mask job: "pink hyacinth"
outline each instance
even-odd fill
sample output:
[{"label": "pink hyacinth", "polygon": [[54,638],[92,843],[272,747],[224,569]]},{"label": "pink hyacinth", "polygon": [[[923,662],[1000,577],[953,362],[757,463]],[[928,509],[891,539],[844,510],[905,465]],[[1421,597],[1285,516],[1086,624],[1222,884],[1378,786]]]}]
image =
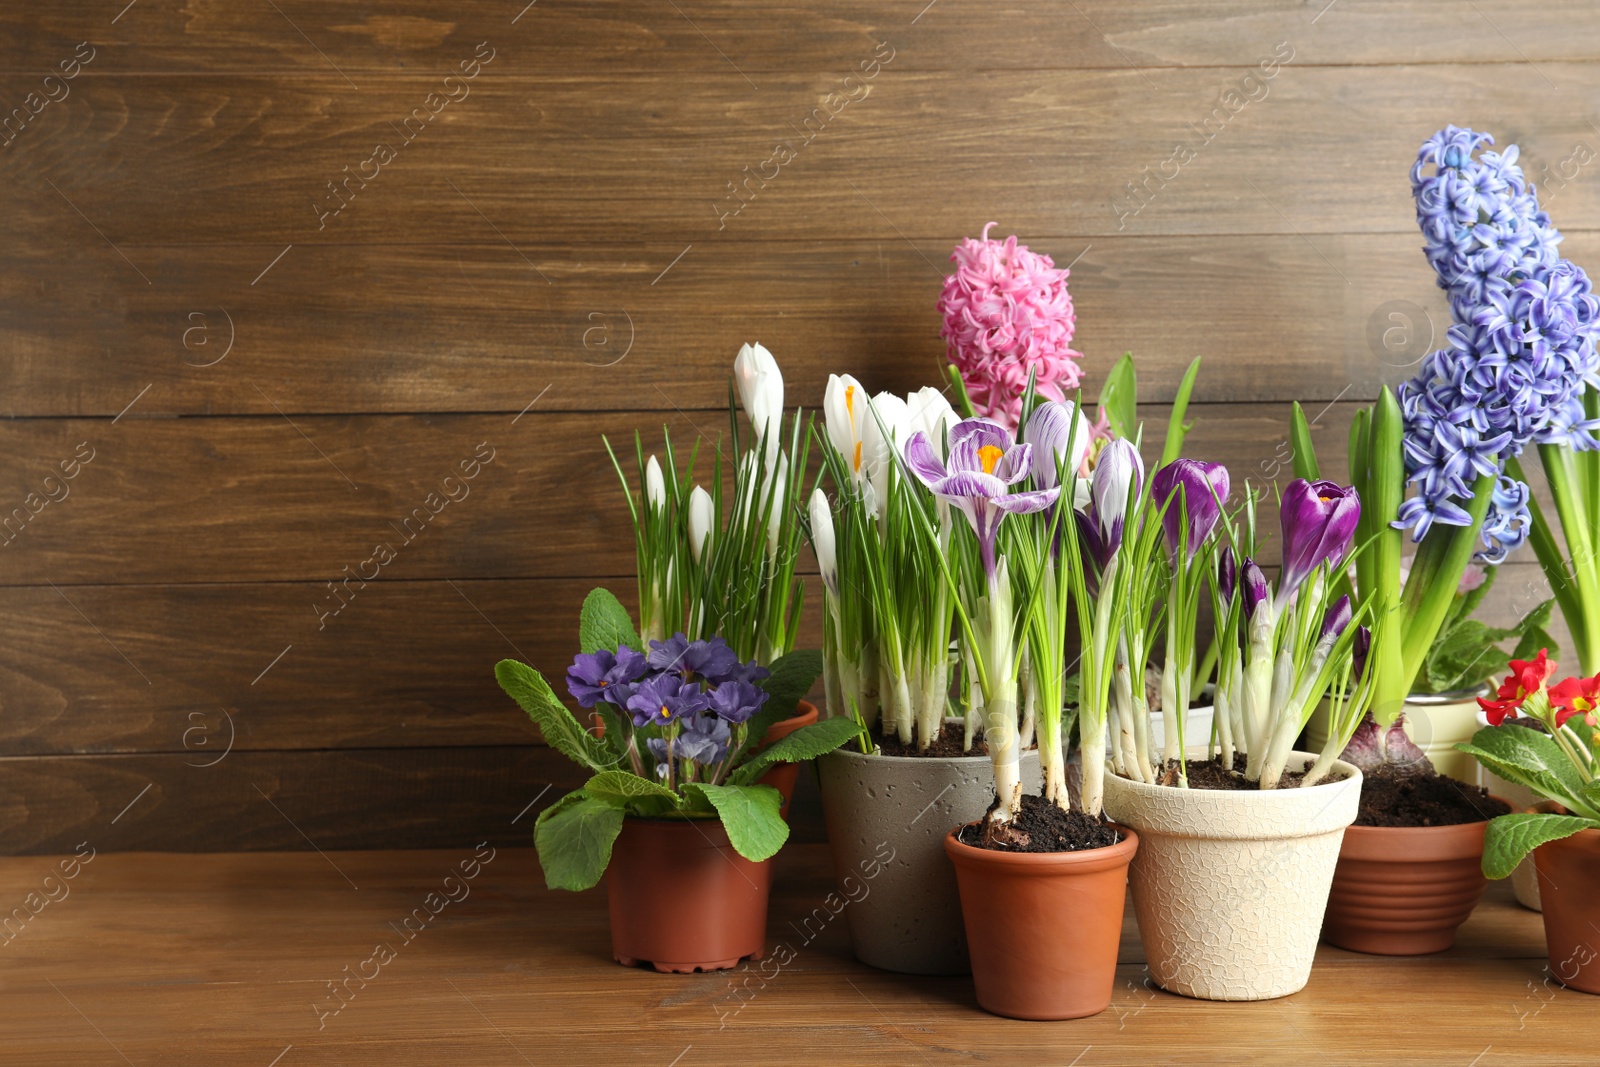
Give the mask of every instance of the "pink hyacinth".
[{"label": "pink hyacinth", "polygon": [[1052,400],[1066,400],[1064,392],[1080,384],[1079,353],[1070,348],[1076,318],[1067,287],[1068,270],[1055,268],[1050,256],[1032,253],[1012,236],[1001,242],[988,239],[991,221],[978,240],[966,239],[951,254],[957,270],[946,278],[938,305],[945,322],[940,335],[947,341],[950,359],[960,373],[976,411],[1015,430],[1031,370],[1038,393]]}]

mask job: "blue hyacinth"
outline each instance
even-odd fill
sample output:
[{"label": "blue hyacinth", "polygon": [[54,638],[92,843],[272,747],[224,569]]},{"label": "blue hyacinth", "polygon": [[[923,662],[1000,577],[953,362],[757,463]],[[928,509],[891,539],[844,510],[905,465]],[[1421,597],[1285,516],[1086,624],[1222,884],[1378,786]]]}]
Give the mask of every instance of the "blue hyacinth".
[{"label": "blue hyacinth", "polygon": [[1408,479],[1418,492],[1403,504],[1396,522],[1420,542],[1434,522],[1468,526],[1470,519],[1460,502],[1471,499],[1471,483],[1480,475],[1498,475],[1477,560],[1495,565],[1526,540],[1530,523],[1527,486],[1505,475],[1505,463],[1530,444],[1558,444],[1582,451],[1600,448],[1593,433],[1600,421],[1587,419],[1581,399],[1585,385],[1600,385],[1596,341],[1600,334],[1600,305],[1583,270],[1556,254],[1561,239],[1518,166],[1516,145],[1499,154],[1483,148],[1494,143],[1489,135],[1449,126],[1424,143],[1411,176],[1425,253],[1448,297],[1455,321],[1447,332],[1447,347],[1432,354],[1398,395],[1405,421],[1405,457]]}]

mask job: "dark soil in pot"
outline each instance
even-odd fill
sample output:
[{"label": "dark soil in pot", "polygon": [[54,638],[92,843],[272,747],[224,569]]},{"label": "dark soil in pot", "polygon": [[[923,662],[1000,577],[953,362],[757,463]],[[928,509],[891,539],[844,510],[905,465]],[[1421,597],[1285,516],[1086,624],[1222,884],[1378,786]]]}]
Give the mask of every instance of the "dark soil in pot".
[{"label": "dark soil in pot", "polygon": [[[1068,811],[1038,795],[1023,795],[1020,813],[1007,823],[993,824],[989,818],[957,828],[957,840],[966,845],[987,850],[1017,853],[1047,853],[1081,851],[1112,846],[1119,842],[1117,830],[1102,818],[1092,817],[1078,810]],[[989,814],[998,808],[997,800],[989,807]]]},{"label": "dark soil in pot", "polygon": [[1486,821],[1511,810],[1510,805],[1490,796],[1486,789],[1439,774],[1426,761],[1403,767],[1385,765],[1366,772],[1355,825],[1371,827],[1431,827]]},{"label": "dark soil in pot", "polygon": [[[1232,769],[1224,767],[1220,754],[1204,761],[1189,760],[1186,767],[1188,787],[1195,789],[1260,791],[1259,782],[1252,782],[1244,776],[1248,758],[1242,753],[1236,754]],[[1176,786],[1179,780],[1180,766],[1175,762],[1168,762],[1157,770],[1157,784]],[[1305,772],[1286,770],[1279,779],[1278,789],[1299,788]],[[1337,781],[1337,777],[1331,774],[1325,781]]]},{"label": "dark soil in pot", "polygon": [[945,721],[939,734],[925,750],[919,750],[916,742],[904,744],[896,732],[886,736],[880,732],[881,724],[870,733],[872,741],[878,745],[880,755],[898,757],[944,758],[988,755],[987,745],[981,736],[975,737],[970,750],[963,750],[964,729],[960,721]]}]

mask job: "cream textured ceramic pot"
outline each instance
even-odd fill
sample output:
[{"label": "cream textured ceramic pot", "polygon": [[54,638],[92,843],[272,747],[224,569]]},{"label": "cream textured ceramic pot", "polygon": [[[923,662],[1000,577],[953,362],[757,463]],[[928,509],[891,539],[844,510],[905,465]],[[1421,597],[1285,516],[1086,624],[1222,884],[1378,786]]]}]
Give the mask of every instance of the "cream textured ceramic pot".
[{"label": "cream textured ceramic pot", "polygon": [[[1131,870],[1132,893],[1148,966],[1154,980],[1168,991],[1208,1000],[1254,1000],[1281,997],[1302,989],[1308,980],[1344,832],[1356,817],[1362,776],[1356,767],[1339,760],[1332,771],[1345,777],[1308,788],[1266,791],[1177,789],[1134,782],[1106,773],[1104,810],[1113,821],[1136,830],[1141,842]],[[1287,763],[1290,770],[1304,770],[1315,757],[1296,751]],[[1190,758],[1205,758],[1202,750],[1194,750]]]},{"label": "cream textured ceramic pot", "polygon": [[[1457,743],[1470,741],[1479,727],[1480,708],[1475,698],[1485,691],[1480,689],[1438,694],[1413,694],[1404,701],[1405,733],[1426,755],[1438,773],[1469,783],[1476,780],[1476,761],[1469,755],[1454,749]],[[1323,701],[1314,712],[1306,726],[1307,748],[1319,753],[1327,741],[1327,705]]]},{"label": "cream textured ceramic pot", "polygon": [[[844,909],[856,957],[862,962],[888,971],[928,975],[969,974],[970,966],[955,872],[943,846],[951,827],[981,819],[994,798],[994,774],[989,756],[933,758],[868,755],[842,748],[817,759],[823,810],[841,896],[851,901]],[[1021,780],[1025,791],[1038,792],[1042,782],[1038,752],[1032,749],[1022,755]]]}]

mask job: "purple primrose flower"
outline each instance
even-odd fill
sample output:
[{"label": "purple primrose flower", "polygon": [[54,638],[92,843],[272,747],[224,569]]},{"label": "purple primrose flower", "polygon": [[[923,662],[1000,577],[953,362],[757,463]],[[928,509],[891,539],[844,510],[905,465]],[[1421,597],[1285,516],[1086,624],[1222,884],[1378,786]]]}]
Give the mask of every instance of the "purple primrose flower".
[{"label": "purple primrose flower", "polygon": [[745,667],[720,635],[703,640],[690,641],[681,631],[662,641],[650,641],[651,649],[648,656],[649,665],[656,670],[672,671],[686,678],[694,674],[716,685]]},{"label": "purple primrose flower", "polygon": [[647,672],[646,656],[622,644],[615,654],[605,649],[578,655],[566,675],[567,688],[582,708],[589,708],[602,701],[621,707],[626,705],[633,693],[634,685]]},{"label": "purple primrose flower", "polygon": [[768,693],[748,681],[730,680],[722,683],[707,693],[710,709],[721,720],[728,723],[737,724],[746,722],[759,710],[769,697]]},{"label": "purple primrose flower", "polygon": [[693,714],[707,709],[710,702],[698,682],[687,681],[674,671],[658,674],[639,683],[626,705],[637,728],[649,725],[664,726]]}]

